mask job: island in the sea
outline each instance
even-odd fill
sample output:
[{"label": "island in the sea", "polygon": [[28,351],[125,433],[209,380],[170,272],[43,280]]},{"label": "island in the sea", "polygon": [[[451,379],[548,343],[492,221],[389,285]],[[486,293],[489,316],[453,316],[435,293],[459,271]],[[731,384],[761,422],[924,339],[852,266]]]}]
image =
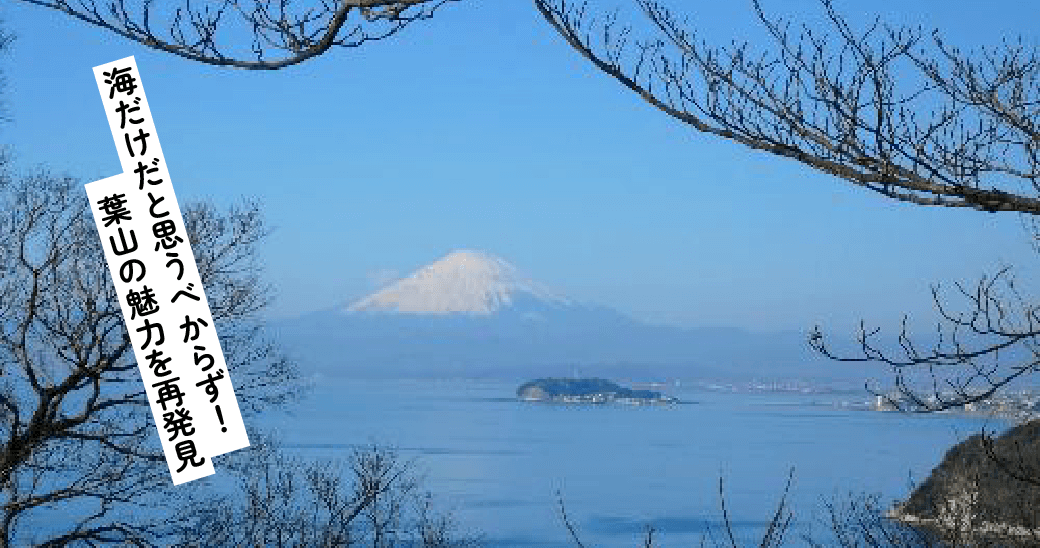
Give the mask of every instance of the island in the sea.
[{"label": "island in the sea", "polygon": [[663,394],[657,391],[630,389],[604,379],[594,378],[542,378],[524,383],[517,390],[517,397],[523,401],[532,401],[562,403],[605,403],[650,404],[677,403],[677,399]]}]

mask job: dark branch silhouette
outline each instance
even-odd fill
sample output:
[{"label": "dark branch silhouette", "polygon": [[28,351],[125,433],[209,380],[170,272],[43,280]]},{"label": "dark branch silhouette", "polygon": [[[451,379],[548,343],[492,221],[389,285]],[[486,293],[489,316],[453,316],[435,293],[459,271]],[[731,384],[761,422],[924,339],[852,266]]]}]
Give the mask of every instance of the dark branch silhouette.
[{"label": "dark branch silhouette", "polygon": [[[80,181],[44,173],[16,178],[4,173],[0,181],[0,408],[0,547],[37,543],[46,546],[118,544],[153,546],[162,524],[127,517],[129,513],[173,488],[96,228]],[[269,405],[283,403],[299,394],[298,371],[258,331],[257,313],[269,303],[269,288],[261,283],[254,250],[267,233],[257,205],[249,203],[225,213],[197,202],[184,207],[185,224],[228,364],[235,372],[237,398],[246,418]]]},{"label": "dark branch silhouette", "polygon": [[351,48],[392,36],[413,22],[430,19],[439,7],[454,0],[315,0],[298,6],[286,0],[221,0],[193,2],[186,0],[180,6],[172,7],[150,0],[143,0],[139,5],[131,0],[112,0],[100,3],[94,0],[19,0],[52,9],[151,48],[205,64],[255,70],[275,70],[301,63],[324,54],[334,46]]},{"label": "dark branch silhouette", "polygon": [[400,452],[392,448],[374,444],[355,447],[346,463],[324,459],[312,460],[289,456],[275,439],[259,435],[252,447],[237,452],[224,464],[238,485],[232,497],[214,497],[208,492],[199,493],[195,500],[181,506],[184,524],[178,533],[181,548],[228,548],[242,546],[278,546],[289,548],[369,546],[380,548],[476,548],[482,544],[479,536],[462,535],[450,514],[434,512],[430,494],[422,490],[422,482],[415,459],[402,459]]},{"label": "dark branch silhouette", "polygon": [[633,38],[632,27],[619,24],[616,14],[599,19],[587,13],[587,4],[560,0],[535,0],[536,8],[571,47],[599,69],[661,111],[693,129],[798,162],[892,199],[915,204],[1040,214],[1040,201],[1033,194],[1040,186],[1040,57],[1020,44],[972,57],[945,43],[936,31],[928,40],[920,29],[892,28],[877,21],[862,33],[856,33],[828,0],[820,0],[837,39],[809,27],[794,35],[789,24],[767,17],[757,0],[751,4],[774,44],[773,52],[756,53],[745,43],[718,48],[699,42],[694,31],[662,3],[650,0],[634,0],[655,35],[644,39]]},{"label": "dark branch silhouette", "polygon": [[943,299],[939,286],[933,287],[933,300],[940,317],[933,343],[923,348],[914,343],[905,318],[898,339],[899,351],[893,354],[878,343],[879,328],[869,329],[862,322],[857,338],[861,355],[853,357],[835,354],[827,345],[818,325],[810,334],[809,341],[813,348],[831,359],[847,362],[878,362],[890,366],[894,374],[894,392],[884,391],[868,386],[868,390],[896,409],[917,412],[931,412],[959,408],[986,400],[1018,379],[1035,372],[1040,368],[1040,348],[1037,344],[1040,333],[1040,308],[1027,302],[1018,291],[1009,268],[1004,268],[992,277],[984,277],[972,289],[960,284],[954,284],[963,306],[955,307]]},{"label": "dark branch silhouette", "polygon": [[[784,490],[778,502],[776,510],[768,523],[759,542],[759,548],[778,548],[784,545],[785,541],[784,537],[790,528],[793,517],[787,502],[794,475],[794,468],[790,468]],[[723,478],[719,477],[719,499],[726,536],[729,548],[741,547],[732,531],[731,520],[726,505]],[[567,512],[561,492],[557,489],[556,494],[557,503],[561,518],[573,544],[579,548],[586,548]],[[655,528],[648,523],[642,545],[646,548],[651,548],[655,546],[654,541]],[[725,544],[713,538],[713,544],[720,547]],[[702,537],[701,547],[705,544],[706,538]],[[709,528],[707,535],[712,534]]]}]

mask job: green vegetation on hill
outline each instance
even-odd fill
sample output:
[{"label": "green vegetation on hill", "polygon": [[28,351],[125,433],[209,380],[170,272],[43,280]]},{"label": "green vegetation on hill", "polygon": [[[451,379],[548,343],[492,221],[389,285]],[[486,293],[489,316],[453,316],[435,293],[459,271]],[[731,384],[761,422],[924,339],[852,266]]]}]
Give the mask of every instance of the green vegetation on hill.
[{"label": "green vegetation on hill", "polygon": [[636,390],[624,387],[608,380],[597,378],[541,378],[523,384],[517,390],[517,397],[526,400],[573,401],[603,402],[623,399],[656,402],[673,401],[673,399],[663,395],[659,392],[648,390]]}]

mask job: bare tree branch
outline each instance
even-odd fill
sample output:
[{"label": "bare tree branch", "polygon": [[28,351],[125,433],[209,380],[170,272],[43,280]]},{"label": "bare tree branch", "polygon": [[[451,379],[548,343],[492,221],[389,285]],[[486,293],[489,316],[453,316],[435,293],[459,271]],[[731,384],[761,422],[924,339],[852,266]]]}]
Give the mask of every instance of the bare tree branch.
[{"label": "bare tree branch", "polygon": [[[153,0],[143,0],[140,6],[126,0],[109,0],[99,4],[96,0],[20,0],[28,3],[55,10],[151,48],[205,64],[253,70],[275,70],[301,63],[324,54],[334,46],[351,48],[392,36],[413,22],[430,19],[439,7],[454,0],[313,0],[310,6],[296,7],[288,0],[203,0],[194,4],[187,0],[179,7],[171,8]],[[154,25],[156,20],[168,20],[165,36]]]},{"label": "bare tree branch", "polygon": [[420,548],[475,548],[481,544],[479,538],[460,535],[449,515],[433,513],[431,495],[421,490],[421,480],[415,460],[403,459],[396,449],[372,444],[354,448],[345,466],[337,461],[320,460],[310,461],[288,456],[276,441],[266,436],[259,437],[249,449],[235,453],[227,465],[238,481],[238,492],[233,501],[214,499],[207,493],[201,493],[198,500],[184,507],[185,524],[178,533],[182,541],[177,546],[215,548],[245,546],[279,546],[290,548],[369,546],[377,548],[409,547]]},{"label": "bare tree branch", "polygon": [[[30,535],[48,535],[31,541],[46,546],[155,545],[160,524],[127,519],[128,509],[148,507],[148,499],[170,490],[169,476],[97,232],[81,185],[69,177],[56,177],[44,172],[16,179],[4,172],[0,177],[0,547],[29,544]],[[184,206],[186,227],[212,307],[215,325],[232,368],[236,370],[236,389],[246,417],[269,405],[287,401],[299,393],[297,369],[258,333],[258,314],[268,304],[270,288],[261,283],[254,251],[267,233],[255,202],[220,213],[210,205],[195,203]],[[38,525],[48,512],[57,512],[68,525],[45,531]]]},{"label": "bare tree branch", "polygon": [[820,0],[837,39],[806,26],[799,36],[790,33],[790,25],[767,17],[757,0],[751,2],[776,49],[772,52],[754,54],[746,43],[724,48],[700,43],[692,30],[662,3],[651,0],[632,0],[657,36],[646,39],[631,39],[632,27],[619,27],[615,15],[598,19],[587,14],[587,4],[561,0],[533,0],[540,13],[574,50],[655,108],[696,130],[795,161],[893,199],[914,204],[1040,214],[1040,201],[1034,194],[1040,183],[1038,116],[1040,112],[1040,56],[1018,43],[976,58],[947,45],[936,32],[928,42],[920,29],[894,28],[878,23],[857,34],[828,0]]},{"label": "bare tree branch", "polygon": [[[917,412],[931,412],[957,408],[987,400],[1016,380],[1040,370],[1040,349],[1037,338],[1040,334],[1040,307],[1030,304],[1018,293],[1010,268],[1004,268],[992,277],[983,277],[971,291],[958,283],[954,285],[965,306],[958,311],[945,301],[938,286],[933,287],[933,299],[940,316],[933,342],[926,350],[913,343],[905,316],[898,339],[901,355],[897,356],[884,349],[876,342],[880,329],[869,329],[862,322],[857,338],[861,355],[852,357],[837,354],[829,349],[819,325],[811,333],[808,341],[815,350],[834,360],[848,362],[876,362],[888,365],[894,374],[894,393],[867,386],[868,390],[896,409]],[[922,384],[930,387],[922,391]]]}]

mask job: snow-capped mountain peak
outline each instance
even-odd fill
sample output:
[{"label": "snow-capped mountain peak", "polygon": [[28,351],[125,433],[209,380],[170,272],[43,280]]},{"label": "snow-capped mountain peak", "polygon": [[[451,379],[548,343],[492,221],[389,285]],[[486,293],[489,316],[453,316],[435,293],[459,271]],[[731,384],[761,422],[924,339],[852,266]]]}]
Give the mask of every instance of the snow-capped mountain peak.
[{"label": "snow-capped mountain peak", "polygon": [[518,273],[516,268],[502,259],[481,251],[457,250],[378,291],[348,306],[346,312],[393,312],[417,314],[437,314],[464,313],[488,315],[510,307],[519,299],[534,300],[551,307],[569,306],[571,302]]}]

